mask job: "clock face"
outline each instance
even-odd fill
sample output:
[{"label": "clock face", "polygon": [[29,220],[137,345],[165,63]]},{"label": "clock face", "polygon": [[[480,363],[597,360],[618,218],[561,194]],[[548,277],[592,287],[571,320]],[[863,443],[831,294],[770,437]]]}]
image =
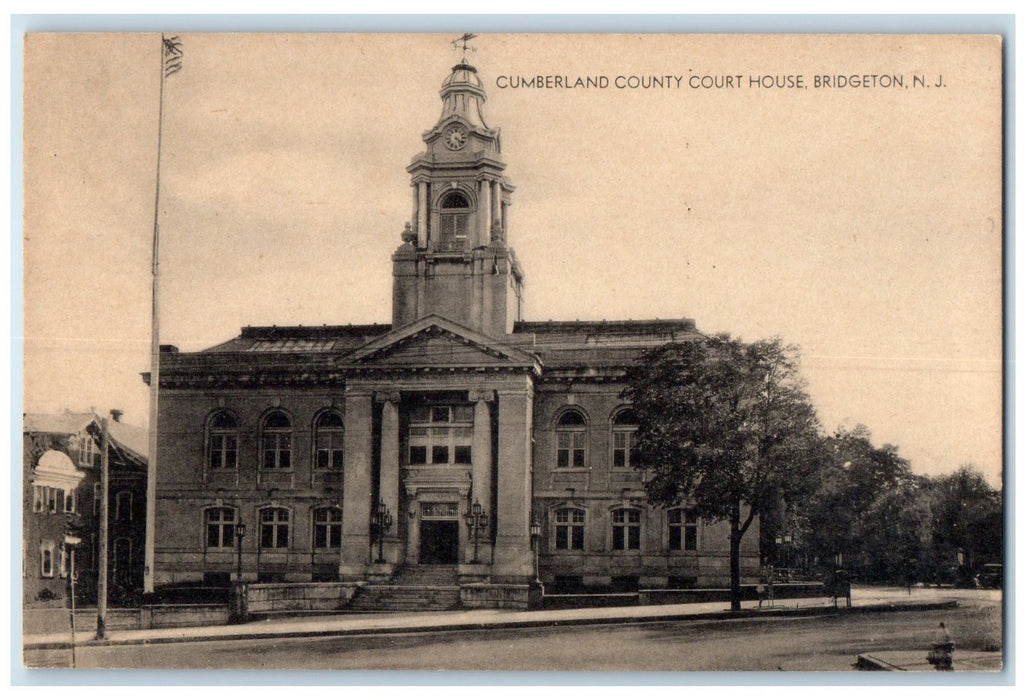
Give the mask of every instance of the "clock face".
[{"label": "clock face", "polygon": [[457,150],[461,148],[466,144],[468,136],[465,128],[460,125],[454,125],[446,129],[443,138],[445,145],[452,150]]}]

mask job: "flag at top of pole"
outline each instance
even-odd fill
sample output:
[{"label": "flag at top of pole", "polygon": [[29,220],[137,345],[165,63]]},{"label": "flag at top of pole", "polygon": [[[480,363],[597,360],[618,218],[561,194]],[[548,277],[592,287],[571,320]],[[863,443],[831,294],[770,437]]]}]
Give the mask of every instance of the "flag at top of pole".
[{"label": "flag at top of pole", "polygon": [[183,54],[180,41],[178,36],[168,37],[162,35],[162,39],[164,56],[164,76],[165,78],[181,70],[182,66],[182,58]]},{"label": "flag at top of pole", "polygon": [[150,412],[147,481],[144,593],[153,593],[155,583],[155,540],[158,422],[159,412],[160,356],[159,316],[159,229],[161,160],[165,86],[166,79],[182,70],[183,49],[179,36],[168,36],[161,34],[161,65],[158,122],[152,257],[151,362],[150,381]]}]

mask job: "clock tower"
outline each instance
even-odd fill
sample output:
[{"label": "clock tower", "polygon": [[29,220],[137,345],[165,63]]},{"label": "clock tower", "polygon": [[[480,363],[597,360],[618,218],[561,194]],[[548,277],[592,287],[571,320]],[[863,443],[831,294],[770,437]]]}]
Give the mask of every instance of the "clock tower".
[{"label": "clock tower", "polygon": [[416,156],[408,167],[412,186],[412,217],[402,234],[403,243],[393,256],[393,328],[399,328],[433,313],[490,336],[499,337],[512,332],[513,323],[521,318],[523,275],[512,249],[507,246],[508,210],[513,186],[503,174],[506,166],[502,158],[500,131],[487,126],[482,109],[486,98],[477,70],[464,59],[454,67],[441,85],[442,112],[436,124],[422,135],[427,149]]}]

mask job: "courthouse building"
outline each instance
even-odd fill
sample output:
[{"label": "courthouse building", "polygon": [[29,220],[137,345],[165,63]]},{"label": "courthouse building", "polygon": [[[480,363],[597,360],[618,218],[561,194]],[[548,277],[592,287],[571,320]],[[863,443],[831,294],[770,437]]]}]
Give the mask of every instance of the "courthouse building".
[{"label": "courthouse building", "polygon": [[[442,81],[442,116],[423,136],[426,147],[407,167],[412,183],[412,216],[393,255],[393,305],[391,323],[313,327],[245,327],[239,336],[202,352],[188,353],[162,347],[153,575],[157,587],[188,582],[228,583],[240,566],[244,582],[388,581],[412,566],[448,568],[460,585],[523,586],[539,576],[549,590],[727,586],[729,535],[725,524],[700,522],[685,505],[668,509],[648,505],[633,449],[635,418],[621,396],[624,369],[650,347],[702,337],[691,320],[572,322],[523,320],[524,274],[513,249],[508,212],[515,187],[505,173],[499,130],[485,122],[483,85],[475,68],[463,61]],[[742,564],[746,576],[758,568],[757,533],[746,538]]]}]

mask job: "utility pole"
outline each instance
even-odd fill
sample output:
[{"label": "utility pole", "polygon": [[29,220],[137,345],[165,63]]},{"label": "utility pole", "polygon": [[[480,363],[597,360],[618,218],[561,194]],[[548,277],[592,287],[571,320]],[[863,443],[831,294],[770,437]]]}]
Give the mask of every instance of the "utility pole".
[{"label": "utility pole", "polygon": [[99,522],[99,551],[97,601],[97,616],[96,639],[101,640],[105,638],[105,623],[107,611],[108,577],[108,523],[109,501],[109,443],[107,419],[102,417],[99,421],[101,433],[101,469],[100,480],[101,492]]}]

